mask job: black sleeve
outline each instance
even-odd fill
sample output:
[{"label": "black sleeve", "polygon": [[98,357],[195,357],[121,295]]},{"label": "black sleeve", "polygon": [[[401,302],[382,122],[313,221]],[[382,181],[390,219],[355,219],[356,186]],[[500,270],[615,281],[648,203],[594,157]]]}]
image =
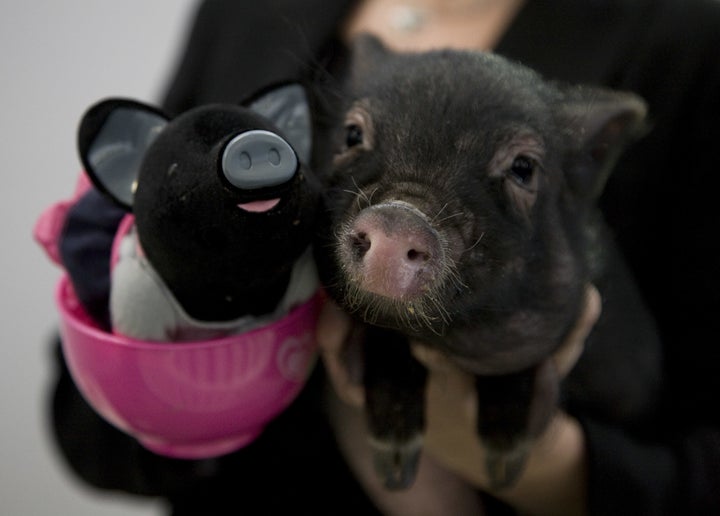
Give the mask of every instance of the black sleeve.
[{"label": "black sleeve", "polygon": [[[720,136],[720,3],[715,0],[599,0],[591,2],[557,0],[527,3],[497,50],[539,70],[545,76],[563,81],[592,83],[639,93],[649,104],[649,133],[626,152],[610,178],[600,205],[658,328],[664,357],[660,409],[650,411],[640,425],[615,424],[597,417],[583,404],[573,405],[571,413],[580,420],[587,436],[590,512],[594,514],[720,514],[720,413],[717,397],[720,392],[720,355],[715,322],[720,304],[720,264],[717,149]],[[629,346],[636,344],[626,337],[624,343]]]},{"label": "black sleeve", "polygon": [[274,83],[300,79],[308,73],[309,67],[324,64],[317,60],[334,36],[341,20],[355,0],[336,0],[329,2],[322,0],[267,0],[260,3],[251,1],[205,0],[200,6],[178,68],[173,76],[164,101],[164,107],[170,114],[176,114],[196,105],[211,102],[238,102]]},{"label": "black sleeve", "polygon": [[685,428],[675,436],[660,441],[648,440],[647,435],[635,436],[616,428],[580,418],[586,435],[589,469],[589,508],[591,514],[665,515],[690,514],[697,515],[718,514],[720,481],[720,432],[714,427]]},{"label": "black sleeve", "polygon": [[597,514],[720,514],[720,413],[717,397],[720,392],[720,352],[716,331],[717,310],[720,305],[720,264],[717,149],[720,131],[720,3],[706,0],[679,2],[654,2],[653,15],[644,17],[642,31],[626,49],[626,62],[615,77],[615,86],[639,91],[650,103],[650,133],[629,152],[612,177],[603,200],[605,212],[658,324],[664,351],[664,382],[660,411],[639,429],[624,429],[582,419],[588,442],[591,512]]},{"label": "black sleeve", "polygon": [[69,209],[59,244],[62,262],[70,278],[76,293],[84,308],[101,327],[110,328],[109,300],[110,296],[110,266],[112,245],[120,222],[127,212],[116,205],[96,189],[91,188]]}]

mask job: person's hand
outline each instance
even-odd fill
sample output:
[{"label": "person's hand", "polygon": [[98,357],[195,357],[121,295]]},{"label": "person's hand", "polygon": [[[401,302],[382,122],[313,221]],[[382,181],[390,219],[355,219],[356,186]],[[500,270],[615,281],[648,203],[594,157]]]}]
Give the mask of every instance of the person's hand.
[{"label": "person's hand", "polygon": [[[412,343],[413,354],[429,371],[426,401],[426,429],[424,439],[424,453],[435,462],[480,489],[487,489],[489,484],[485,469],[485,451],[476,434],[477,399],[472,375],[460,369],[445,355],[420,343]],[[584,506],[585,476],[584,438],[579,423],[560,411],[554,418],[545,432],[533,445],[525,469],[516,485],[495,494],[517,508],[532,513],[579,513]],[[353,407],[361,407],[365,401],[362,385],[350,373],[344,358],[345,346],[352,329],[352,320],[335,305],[328,303],[321,316],[318,328],[318,339],[323,360],[333,387],[339,398]],[[562,377],[569,372],[582,354],[586,338],[600,315],[601,299],[596,287],[589,285],[586,291],[585,306],[574,328],[564,343],[551,357],[557,370]]]},{"label": "person's hand", "polygon": [[[351,317],[330,301],[325,304],[320,315],[317,330],[318,343],[322,358],[332,384],[338,396],[346,403],[358,407],[364,405],[364,394],[362,386],[356,379],[351,377],[347,364],[344,359],[348,337],[351,331],[353,322]],[[560,375],[565,376],[572,368],[582,353],[586,339],[600,315],[601,307],[600,295],[594,286],[589,285],[586,290],[585,307],[578,321],[563,345],[555,352],[552,358]],[[465,383],[470,380],[469,375],[458,368],[442,353],[427,347],[418,342],[412,345],[414,356],[427,367],[431,374],[436,373],[435,381],[448,382],[452,376],[464,377]]]},{"label": "person's hand", "polygon": [[345,359],[348,342],[352,329],[353,319],[330,300],[324,305],[320,315],[317,327],[317,339],[322,359],[329,378],[335,392],[340,399],[347,404],[356,407],[362,407],[364,403],[364,391],[359,379],[352,378],[348,365]]},{"label": "person's hand", "polygon": [[[456,367],[447,357],[420,344],[413,344],[413,351],[416,358],[429,369],[426,406],[426,430],[424,440],[424,451],[439,463],[479,488],[486,489],[489,484],[485,468],[485,451],[476,434],[477,400],[472,376]],[[562,412],[558,412],[544,433],[533,445],[523,473],[515,486],[495,494],[516,508],[534,514],[577,514],[585,511],[585,461],[584,436],[578,422]],[[569,373],[583,352],[586,339],[601,313],[601,298],[594,285],[586,289],[585,307],[574,328],[563,344],[551,357],[557,370],[562,378]]]}]

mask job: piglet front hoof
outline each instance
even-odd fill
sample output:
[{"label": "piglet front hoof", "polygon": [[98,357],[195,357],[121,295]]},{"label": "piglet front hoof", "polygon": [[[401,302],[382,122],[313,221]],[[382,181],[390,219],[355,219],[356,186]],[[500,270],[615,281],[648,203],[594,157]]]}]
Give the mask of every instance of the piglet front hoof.
[{"label": "piglet front hoof", "polygon": [[422,447],[422,439],[419,435],[408,442],[401,443],[371,439],[370,443],[373,455],[373,462],[376,473],[386,488],[390,490],[400,490],[408,488],[413,484],[417,473]]},{"label": "piglet front hoof", "polygon": [[417,473],[425,425],[425,388],[427,371],[412,355],[404,335],[381,328],[368,326],[365,333],[364,358],[364,376],[366,411],[369,441],[375,470],[380,480],[388,490],[404,489],[412,485]]},{"label": "piglet front hoof", "polygon": [[523,471],[528,455],[527,450],[523,447],[517,449],[507,453],[488,451],[485,463],[486,469],[489,479],[489,485],[492,490],[497,490],[513,486],[518,480]]}]

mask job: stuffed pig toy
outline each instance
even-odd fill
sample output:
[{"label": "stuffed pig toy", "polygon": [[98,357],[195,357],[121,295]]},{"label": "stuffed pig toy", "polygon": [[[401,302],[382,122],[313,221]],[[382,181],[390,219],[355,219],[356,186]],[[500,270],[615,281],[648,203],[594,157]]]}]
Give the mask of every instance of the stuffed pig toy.
[{"label": "stuffed pig toy", "polygon": [[310,148],[309,110],[303,88],[293,84],[269,89],[246,106],[222,104],[197,107],[171,119],[152,106],[125,99],[109,99],[92,106],[82,118],[78,135],[79,151],[86,173],[74,198],[47,209],[35,226],[35,236],[66,272],[56,291],[64,356],[79,390],[98,413],[154,452],[177,458],[200,459],[229,453],[250,443],[299,393],[315,360],[314,325],[322,299],[311,251],[319,189],[305,166]]},{"label": "stuffed pig toy", "polygon": [[[109,99],[92,106],[82,118],[78,135],[79,152],[87,174],[94,186],[125,212],[131,214],[120,227],[120,234],[114,236],[109,304],[110,322],[113,332],[137,339],[160,341],[185,341],[211,338],[248,329],[281,317],[317,292],[317,281],[309,247],[312,235],[318,191],[303,164],[309,152],[309,114],[301,86],[287,85],[269,90],[247,106],[211,105],[195,108],[171,120],[154,107],[124,99]],[[92,192],[71,210],[59,251],[80,298],[98,320],[102,320],[103,286],[87,284],[102,273],[88,274],[87,232],[82,230],[99,211],[92,206],[105,202]]]}]

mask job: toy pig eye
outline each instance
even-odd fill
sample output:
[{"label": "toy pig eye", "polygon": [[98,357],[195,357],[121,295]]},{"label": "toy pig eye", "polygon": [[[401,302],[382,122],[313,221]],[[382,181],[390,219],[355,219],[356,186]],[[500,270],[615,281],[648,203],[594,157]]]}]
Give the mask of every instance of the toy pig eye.
[{"label": "toy pig eye", "polygon": [[279,185],[288,181],[294,176],[298,168],[298,160],[292,148],[284,139],[272,132],[260,130],[252,130],[240,134],[234,137],[226,146],[222,156],[222,172],[229,183],[235,187],[242,189],[255,189]]},{"label": "toy pig eye", "polygon": [[355,124],[350,124],[346,126],[346,135],[345,144],[348,149],[354,147],[358,145],[362,145],[364,141],[364,136],[363,129],[359,125]]},{"label": "toy pig eye", "polygon": [[536,183],[536,163],[532,159],[522,155],[518,155],[513,161],[508,172],[509,176],[520,186],[524,188],[534,190]]}]

